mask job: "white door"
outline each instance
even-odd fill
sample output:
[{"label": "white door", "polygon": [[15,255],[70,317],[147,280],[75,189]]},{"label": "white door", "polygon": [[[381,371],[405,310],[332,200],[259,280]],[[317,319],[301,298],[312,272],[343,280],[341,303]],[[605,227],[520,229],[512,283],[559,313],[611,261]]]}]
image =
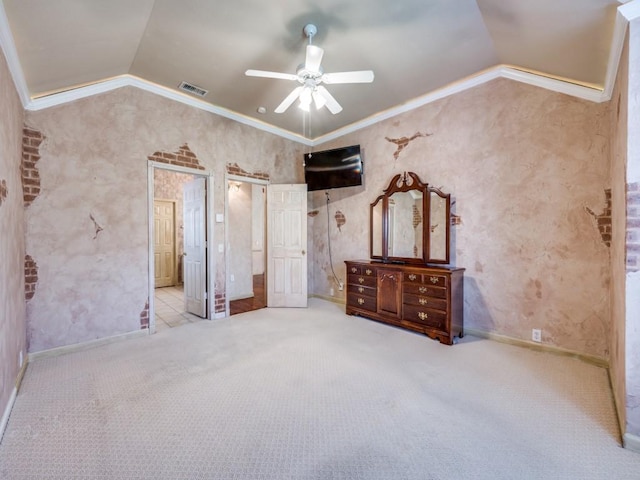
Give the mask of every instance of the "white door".
[{"label": "white door", "polygon": [[206,266],[206,178],[199,177],[184,184],[183,193],[184,251],[183,266],[185,310],[198,316],[206,318],[206,309],[207,305],[206,286],[207,281]]},{"label": "white door", "polygon": [[154,200],[154,246],[155,288],[170,286],[174,286],[175,254],[174,240],[175,236],[174,227],[175,222],[174,209],[174,202],[170,201]]},{"label": "white door", "polygon": [[268,254],[267,271],[267,306],[272,307],[307,307],[307,301],[307,188],[306,184],[291,184],[287,185],[269,185],[267,189],[267,250]]}]

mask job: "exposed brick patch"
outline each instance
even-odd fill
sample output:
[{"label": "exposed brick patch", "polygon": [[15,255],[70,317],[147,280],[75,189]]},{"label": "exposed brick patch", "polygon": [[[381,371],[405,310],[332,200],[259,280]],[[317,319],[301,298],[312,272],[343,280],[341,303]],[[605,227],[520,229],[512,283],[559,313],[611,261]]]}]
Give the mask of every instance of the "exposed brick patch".
[{"label": "exposed brick patch", "polygon": [[157,151],[151,155],[147,156],[148,160],[178,166],[193,168],[201,170],[205,170],[204,166],[200,165],[198,158],[190,149],[186,143],[175,152],[165,152]]},{"label": "exposed brick patch", "polygon": [[221,312],[225,312],[225,308],[226,294],[224,293],[216,293],[215,296],[215,312],[217,313]]},{"label": "exposed brick patch", "polygon": [[[585,209],[596,221],[602,240],[607,247],[611,247],[612,221],[611,217],[612,213],[611,208],[612,205],[611,200],[611,189],[605,189],[606,204],[603,213],[599,215],[595,214],[589,207],[585,207]],[[638,205],[640,205],[639,201]]]},{"label": "exposed brick patch", "polygon": [[453,214],[450,215],[451,219],[451,225],[454,226],[460,225],[462,224],[462,220],[460,216]]},{"label": "exposed brick patch", "polygon": [[415,229],[422,221],[422,216],[419,210],[415,204],[413,205],[412,206],[412,220],[413,228]]},{"label": "exposed brick patch", "polygon": [[141,329],[148,329],[149,327],[149,301],[147,300],[143,309],[140,314],[140,325]]},{"label": "exposed brick patch", "polygon": [[346,224],[346,218],[342,211],[337,210],[334,216],[338,230],[341,232],[341,227]]},{"label": "exposed brick patch", "polygon": [[626,241],[626,266],[627,272],[635,272],[640,271],[640,182],[635,182],[627,184]]},{"label": "exposed brick patch", "polygon": [[237,163],[232,163],[234,164],[228,163],[226,169],[227,167],[227,173],[229,174],[251,178],[256,179],[265,180],[269,180],[269,173],[258,172],[252,173],[246,171],[240,167]]},{"label": "exposed brick patch", "polygon": [[40,178],[39,171],[36,164],[40,157],[39,146],[45,138],[41,132],[24,125],[23,132],[22,155],[21,169],[24,203],[25,207],[30,206],[40,193]]},{"label": "exposed brick patch", "polygon": [[385,138],[388,142],[393,143],[397,146],[397,148],[393,155],[395,161],[397,160],[402,150],[408,146],[410,142],[420,137],[427,137],[433,135],[430,133],[426,133],[416,132],[413,136],[409,137],[392,138],[386,137]]},{"label": "exposed brick patch", "polygon": [[7,198],[8,192],[7,184],[5,179],[1,179],[3,180],[0,180],[0,207],[6,198]]},{"label": "exposed brick patch", "polygon": [[25,276],[25,299],[27,302],[32,299],[35,294],[38,280],[38,267],[36,262],[30,255],[26,255],[24,264]]},{"label": "exposed brick patch", "polygon": [[309,212],[308,211],[307,215],[312,218],[318,215],[319,214],[319,210],[314,210]]}]

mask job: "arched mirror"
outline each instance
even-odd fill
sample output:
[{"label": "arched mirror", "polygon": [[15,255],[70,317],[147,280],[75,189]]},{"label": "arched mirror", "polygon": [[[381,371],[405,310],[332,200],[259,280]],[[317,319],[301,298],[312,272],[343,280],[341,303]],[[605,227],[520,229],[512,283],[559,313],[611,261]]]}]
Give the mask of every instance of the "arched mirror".
[{"label": "arched mirror", "polygon": [[449,263],[450,221],[450,196],[422,182],[413,171],[394,176],[385,192],[371,204],[370,218],[370,258],[387,262],[410,263],[430,263],[445,264]]}]

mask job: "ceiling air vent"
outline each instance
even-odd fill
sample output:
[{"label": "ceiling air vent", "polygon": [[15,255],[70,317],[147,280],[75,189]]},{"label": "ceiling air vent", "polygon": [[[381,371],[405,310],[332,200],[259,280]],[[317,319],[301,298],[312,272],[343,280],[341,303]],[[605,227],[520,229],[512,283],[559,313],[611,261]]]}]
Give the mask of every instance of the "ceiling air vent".
[{"label": "ceiling air vent", "polygon": [[189,83],[182,81],[178,88],[183,91],[193,94],[200,97],[204,97],[208,92],[208,91]]}]

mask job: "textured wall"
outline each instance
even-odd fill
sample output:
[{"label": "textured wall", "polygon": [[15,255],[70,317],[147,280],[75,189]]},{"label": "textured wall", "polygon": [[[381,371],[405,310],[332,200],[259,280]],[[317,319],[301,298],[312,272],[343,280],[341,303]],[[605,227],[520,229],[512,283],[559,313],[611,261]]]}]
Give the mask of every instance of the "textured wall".
[{"label": "textured wall", "polygon": [[[626,280],[626,352],[626,419],[627,423],[626,432],[640,438],[640,284],[640,265],[636,268],[628,268]],[[629,37],[629,59],[627,133],[627,183],[631,190],[640,190],[640,18],[630,22]],[[633,204],[634,212],[629,211],[627,220],[635,232],[640,222],[639,216],[640,202],[637,196],[630,204]],[[631,243],[635,244],[633,251],[628,251],[628,255],[638,258],[638,241],[628,241],[627,248],[631,250]],[[631,225],[631,217],[635,223]]]},{"label": "textured wall", "polygon": [[24,278],[24,261],[25,257],[24,234],[24,209],[20,167],[22,150],[23,109],[13,83],[3,54],[0,49],[0,283],[0,419],[4,413],[15,384],[20,368],[19,359],[20,353],[26,354],[26,338]]},{"label": "textured wall", "polygon": [[[330,217],[337,209],[347,213],[347,221],[341,232],[330,224],[334,268],[344,282],[344,259],[368,257],[369,205],[381,192],[394,174],[414,170],[421,179],[452,194],[453,212],[460,216],[460,224],[452,227],[452,263],[465,269],[465,323],[469,327],[530,341],[532,328],[541,328],[544,343],[603,358],[609,357],[610,314],[609,301],[609,249],[599,233],[596,216],[606,208],[605,189],[610,188],[609,133],[608,104],[596,104],[511,81],[500,79],[395,117],[317,148],[321,149],[359,143],[364,151],[365,186],[331,191]],[[310,195],[310,209],[320,209],[314,221],[314,292],[326,296],[333,285],[329,264],[323,191]]]},{"label": "textured wall", "polygon": [[229,260],[229,273],[234,276],[229,285],[229,300],[250,297],[253,293],[252,256],[252,184],[245,182],[233,182],[231,184],[239,185],[239,191],[232,186],[228,193],[228,217],[229,239],[228,250]]},{"label": "textured wall", "polygon": [[621,430],[625,432],[626,414],[625,401],[626,397],[625,382],[625,327],[626,319],[625,315],[626,251],[626,186],[627,140],[628,84],[628,50],[628,38],[622,53],[611,103],[611,155],[612,163],[611,167],[612,185],[612,211],[611,280],[611,346],[610,365],[611,379]]},{"label": "textured wall", "polygon": [[[40,147],[41,194],[26,211],[27,249],[39,265],[39,286],[27,309],[30,351],[37,351],[132,331],[140,328],[140,314],[148,300],[147,158],[155,152],[174,152],[186,143],[204,167],[214,173],[214,211],[223,213],[225,164],[235,162],[247,171],[268,170],[273,182],[294,183],[301,180],[301,147],[287,140],[134,88],[122,89],[41,111],[27,113],[27,123],[44,134],[46,139]],[[214,253],[216,294],[224,294],[224,253]],[[213,244],[223,243],[224,225],[215,223]]]}]

